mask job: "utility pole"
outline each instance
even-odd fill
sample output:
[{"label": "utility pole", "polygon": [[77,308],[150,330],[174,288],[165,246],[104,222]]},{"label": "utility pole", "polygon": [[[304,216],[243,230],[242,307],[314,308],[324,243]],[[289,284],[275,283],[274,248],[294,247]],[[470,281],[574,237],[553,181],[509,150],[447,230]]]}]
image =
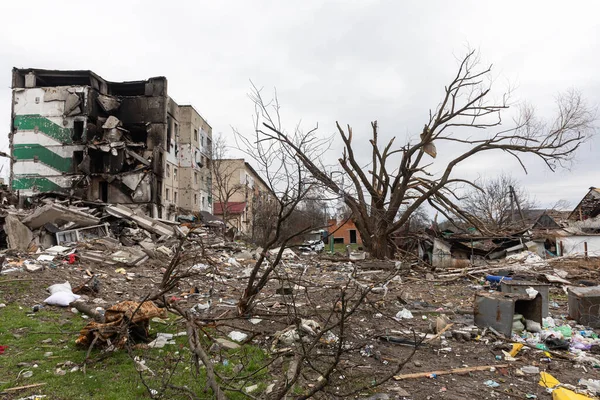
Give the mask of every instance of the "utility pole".
[{"label": "utility pole", "polygon": [[513,223],[515,222],[514,213],[514,203],[516,203],[517,209],[519,213],[521,223],[525,226],[525,222],[523,214],[515,191],[514,190],[513,186],[509,186],[510,199],[511,205],[511,222]]}]

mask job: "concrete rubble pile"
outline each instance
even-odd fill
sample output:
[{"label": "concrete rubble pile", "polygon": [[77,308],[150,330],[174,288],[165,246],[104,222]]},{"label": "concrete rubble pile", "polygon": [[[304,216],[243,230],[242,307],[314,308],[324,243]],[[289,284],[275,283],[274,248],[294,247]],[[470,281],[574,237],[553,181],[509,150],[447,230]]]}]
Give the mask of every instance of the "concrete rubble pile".
[{"label": "concrete rubble pile", "polygon": [[3,274],[24,270],[28,272],[34,272],[47,267],[53,267],[62,261],[72,263],[76,260],[92,262],[100,262],[105,265],[118,265],[133,266],[140,265],[149,259],[163,255],[172,256],[173,248],[178,244],[179,240],[188,234],[192,225],[196,228],[191,237],[204,237],[207,245],[224,244],[216,235],[207,233],[221,228],[213,222],[209,225],[198,223],[183,223],[151,218],[122,205],[96,204],[82,201],[45,198],[35,207],[28,209],[18,209],[14,205],[4,206],[0,209],[0,255],[4,256],[3,265],[0,269]]}]

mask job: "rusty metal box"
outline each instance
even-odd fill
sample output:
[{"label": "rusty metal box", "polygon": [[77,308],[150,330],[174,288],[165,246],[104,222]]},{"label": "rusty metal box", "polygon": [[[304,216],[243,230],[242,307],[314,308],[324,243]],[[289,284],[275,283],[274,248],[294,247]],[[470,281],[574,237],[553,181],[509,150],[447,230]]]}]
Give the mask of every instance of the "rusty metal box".
[{"label": "rusty metal box", "polygon": [[521,314],[527,319],[540,323],[542,323],[542,297],[539,293],[533,300],[529,296],[515,293],[491,292],[481,292],[475,295],[474,310],[474,321],[477,326],[482,327],[491,327],[508,337],[512,335],[512,327],[514,314]]},{"label": "rusty metal box", "polygon": [[509,281],[501,281],[501,291],[507,293],[516,293],[524,295],[527,295],[526,290],[527,288],[531,287],[537,291],[538,291],[542,298],[542,317],[544,318],[548,317],[549,313],[549,289],[550,285],[533,281],[517,280],[513,280]]},{"label": "rusty metal box", "polygon": [[568,307],[569,317],[575,320],[579,323],[594,328],[600,327],[600,286],[595,286],[591,287],[568,287]]}]

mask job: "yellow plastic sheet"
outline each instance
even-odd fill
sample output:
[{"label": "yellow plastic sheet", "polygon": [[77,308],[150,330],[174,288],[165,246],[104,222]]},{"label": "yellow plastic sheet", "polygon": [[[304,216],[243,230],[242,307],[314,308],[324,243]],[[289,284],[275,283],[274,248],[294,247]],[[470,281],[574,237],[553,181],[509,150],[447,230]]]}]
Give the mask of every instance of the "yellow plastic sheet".
[{"label": "yellow plastic sheet", "polygon": [[[553,390],[552,395],[552,400],[593,400],[589,397],[581,394],[578,394],[568,389],[560,387]],[[546,388],[553,388],[559,385],[559,381],[551,375],[545,372],[540,372],[540,378],[539,385]]]},{"label": "yellow plastic sheet", "polygon": [[572,391],[562,387],[555,389],[552,393],[552,399],[555,400],[591,400],[593,399],[589,397],[581,394],[578,394]]},{"label": "yellow plastic sheet", "polygon": [[515,357],[524,346],[522,343],[513,343],[512,345],[512,349],[509,353],[511,357]]}]

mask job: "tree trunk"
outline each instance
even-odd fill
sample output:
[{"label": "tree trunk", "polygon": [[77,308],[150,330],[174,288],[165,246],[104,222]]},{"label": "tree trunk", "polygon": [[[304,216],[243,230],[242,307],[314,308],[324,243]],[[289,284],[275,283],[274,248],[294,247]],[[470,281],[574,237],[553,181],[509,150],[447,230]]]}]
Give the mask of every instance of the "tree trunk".
[{"label": "tree trunk", "polygon": [[380,234],[374,236],[371,241],[369,250],[371,257],[378,259],[391,258],[393,257],[393,251],[391,246],[389,245],[387,236],[384,234]]}]

